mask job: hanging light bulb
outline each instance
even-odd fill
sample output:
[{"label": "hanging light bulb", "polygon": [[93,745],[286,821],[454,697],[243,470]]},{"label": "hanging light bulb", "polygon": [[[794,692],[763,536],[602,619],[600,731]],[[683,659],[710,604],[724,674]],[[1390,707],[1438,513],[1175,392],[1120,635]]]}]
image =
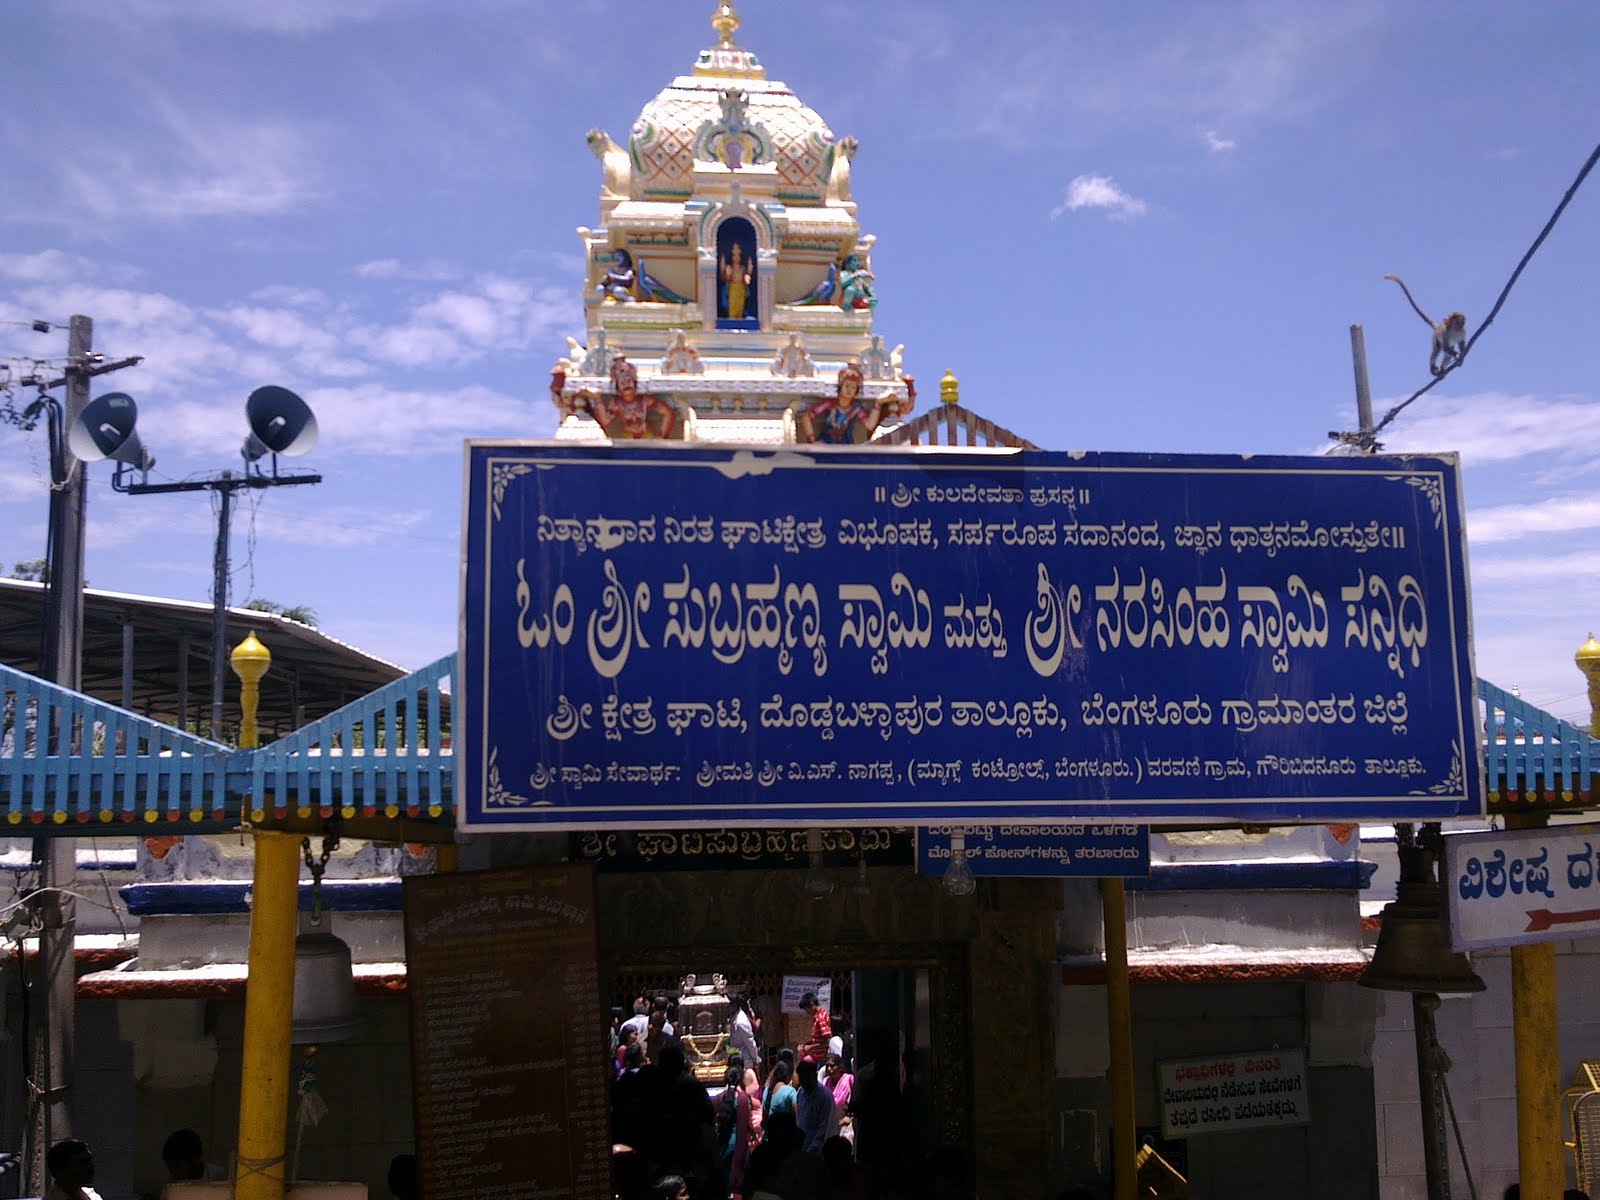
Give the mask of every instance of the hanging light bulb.
[{"label": "hanging light bulb", "polygon": [[950,841],[950,861],[943,878],[943,886],[947,894],[956,897],[970,896],[976,889],[976,881],[967,860],[964,830],[952,833]]},{"label": "hanging light bulb", "polygon": [[807,843],[810,865],[803,884],[803,889],[812,900],[819,901],[831,896],[836,886],[823,865],[823,846],[821,830],[812,828],[807,834]]}]

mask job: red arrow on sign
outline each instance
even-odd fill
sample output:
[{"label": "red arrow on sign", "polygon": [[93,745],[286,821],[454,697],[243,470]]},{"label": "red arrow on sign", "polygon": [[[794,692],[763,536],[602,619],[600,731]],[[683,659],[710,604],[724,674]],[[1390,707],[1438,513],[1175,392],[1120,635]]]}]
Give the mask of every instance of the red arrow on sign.
[{"label": "red arrow on sign", "polygon": [[1554,925],[1579,923],[1600,920],[1600,908],[1568,912],[1554,912],[1547,909],[1527,910],[1526,914],[1530,921],[1523,932],[1538,932],[1548,930]]}]

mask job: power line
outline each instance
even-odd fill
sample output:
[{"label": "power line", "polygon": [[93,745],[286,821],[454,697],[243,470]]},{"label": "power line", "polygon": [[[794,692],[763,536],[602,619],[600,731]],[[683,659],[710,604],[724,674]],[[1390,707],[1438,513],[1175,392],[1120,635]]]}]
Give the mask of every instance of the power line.
[{"label": "power line", "polygon": [[1597,144],[1538,235],[1521,259],[1505,284],[1489,314],[1466,343],[1459,360],[1447,363],[1444,369],[1428,383],[1386,413],[1373,429],[1370,436],[1374,436],[1385,428],[1407,407],[1438,384],[1464,361],[1477,341],[1490,326],[1500,311],[1521,274],[1553,229],[1558,220],[1600,157],[1600,144]]}]

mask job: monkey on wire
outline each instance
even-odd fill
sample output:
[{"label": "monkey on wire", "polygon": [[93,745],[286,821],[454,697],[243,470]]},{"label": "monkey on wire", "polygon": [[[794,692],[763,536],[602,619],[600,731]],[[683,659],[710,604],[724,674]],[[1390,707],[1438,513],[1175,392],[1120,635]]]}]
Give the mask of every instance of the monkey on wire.
[{"label": "monkey on wire", "polygon": [[1396,275],[1386,274],[1383,278],[1394,281],[1401,288],[1412,307],[1432,331],[1432,343],[1429,361],[1430,372],[1435,376],[1441,375],[1448,367],[1459,366],[1464,358],[1466,347],[1466,316],[1460,312],[1452,312],[1440,323],[1435,323],[1417,304],[1403,280]]}]

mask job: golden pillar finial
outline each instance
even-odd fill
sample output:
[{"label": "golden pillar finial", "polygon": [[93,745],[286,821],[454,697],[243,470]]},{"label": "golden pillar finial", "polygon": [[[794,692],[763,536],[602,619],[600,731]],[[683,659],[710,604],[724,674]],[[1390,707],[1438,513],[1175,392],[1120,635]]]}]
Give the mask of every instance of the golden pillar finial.
[{"label": "golden pillar finial", "polygon": [[1591,711],[1590,732],[1591,736],[1600,737],[1600,643],[1591,631],[1587,640],[1575,653],[1575,661],[1579,669],[1586,677],[1588,695]]},{"label": "golden pillar finial", "polygon": [[731,0],[722,0],[711,18],[711,24],[719,39],[719,43],[725,46],[732,45],[732,37],[741,24],[740,19],[734,9]]},{"label": "golden pillar finial", "polygon": [[270,666],[271,654],[252,632],[230,652],[230,665],[241,681],[240,705],[242,709],[239,742],[240,749],[253,749],[259,746],[257,715],[259,695],[259,682]]},{"label": "golden pillar finial", "polygon": [[959,403],[959,387],[957,377],[948,369],[940,380],[940,398],[942,403],[948,405],[955,405]]}]

